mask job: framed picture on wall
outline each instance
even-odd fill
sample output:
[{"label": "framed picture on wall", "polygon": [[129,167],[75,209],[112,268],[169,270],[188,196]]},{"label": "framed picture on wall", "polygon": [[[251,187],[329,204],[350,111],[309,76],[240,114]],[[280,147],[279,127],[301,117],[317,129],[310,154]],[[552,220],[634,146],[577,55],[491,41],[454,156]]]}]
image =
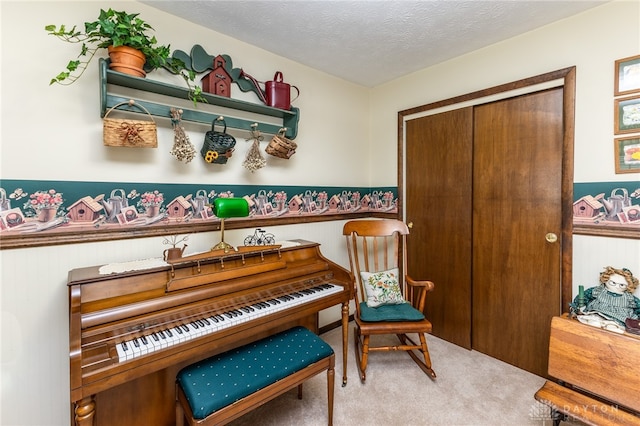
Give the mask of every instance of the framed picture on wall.
[{"label": "framed picture on wall", "polygon": [[640,95],[624,98],[614,100],[614,133],[616,134],[640,132]]},{"label": "framed picture on wall", "polygon": [[615,171],[616,174],[629,173],[640,173],[640,135],[634,136],[614,139]]},{"label": "framed picture on wall", "polygon": [[615,61],[615,90],[614,95],[616,96],[628,94],[636,92],[640,92],[640,55],[626,58]]}]

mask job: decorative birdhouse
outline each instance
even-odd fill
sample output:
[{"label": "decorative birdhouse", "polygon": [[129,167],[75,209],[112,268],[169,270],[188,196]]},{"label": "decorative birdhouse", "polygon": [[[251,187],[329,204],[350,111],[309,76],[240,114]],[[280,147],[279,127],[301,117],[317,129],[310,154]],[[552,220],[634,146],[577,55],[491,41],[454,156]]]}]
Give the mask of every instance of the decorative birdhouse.
[{"label": "decorative birdhouse", "polygon": [[369,194],[366,194],[361,198],[360,203],[360,204],[363,209],[368,209],[371,201]]},{"label": "decorative birdhouse", "polygon": [[337,211],[341,204],[341,201],[339,196],[337,195],[333,195],[329,200],[329,210],[336,211]]},{"label": "decorative birdhouse", "polygon": [[100,212],[104,208],[90,196],[85,196],[77,201],[69,207],[67,216],[74,222],[92,222],[97,220],[100,216]]},{"label": "decorative birdhouse", "polygon": [[298,195],[294,195],[289,202],[289,211],[294,212],[300,212],[303,206],[303,202],[302,198]]},{"label": "decorative birdhouse", "polygon": [[231,86],[232,78],[225,69],[226,61],[221,55],[218,55],[213,62],[215,68],[201,79],[202,85],[202,90],[205,92],[214,94],[219,96],[230,97],[231,91]]},{"label": "decorative birdhouse", "polygon": [[600,212],[600,209],[604,206],[591,195],[587,195],[574,202],[573,207],[573,216],[575,217],[592,218],[597,216]]},{"label": "decorative birdhouse", "polygon": [[166,209],[168,217],[173,218],[182,218],[186,216],[188,211],[192,206],[186,198],[182,196],[178,196],[168,204]]}]

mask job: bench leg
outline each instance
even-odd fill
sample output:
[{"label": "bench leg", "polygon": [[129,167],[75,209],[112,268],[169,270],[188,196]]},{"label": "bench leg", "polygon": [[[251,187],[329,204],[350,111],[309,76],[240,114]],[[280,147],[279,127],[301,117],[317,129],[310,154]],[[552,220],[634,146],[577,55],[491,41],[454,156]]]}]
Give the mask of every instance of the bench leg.
[{"label": "bench leg", "polygon": [[333,425],[333,411],[334,393],[334,389],[335,371],[332,365],[327,371],[327,375],[328,397],[328,425],[331,426]]},{"label": "bench leg", "polygon": [[180,392],[178,384],[176,384],[175,395],[175,416],[176,423],[175,421],[176,426],[183,426],[184,424],[185,413],[179,399],[179,392]]},{"label": "bench leg", "polygon": [[298,399],[302,400],[303,384],[301,384],[303,383],[299,384],[297,388],[298,388]]},{"label": "bench leg", "polygon": [[559,426],[561,422],[566,420],[566,415],[561,412],[556,410],[552,408],[551,411],[551,417],[554,426]]},{"label": "bench leg", "polygon": [[176,423],[175,421],[176,426],[183,426],[184,424],[184,413],[181,405],[179,401],[176,401],[176,405],[175,409],[176,413],[175,412],[176,418]]}]

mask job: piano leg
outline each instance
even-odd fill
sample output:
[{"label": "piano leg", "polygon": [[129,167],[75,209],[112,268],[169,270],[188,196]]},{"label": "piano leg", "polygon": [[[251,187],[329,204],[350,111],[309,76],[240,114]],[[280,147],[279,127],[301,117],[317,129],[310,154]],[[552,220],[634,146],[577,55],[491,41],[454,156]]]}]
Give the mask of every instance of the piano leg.
[{"label": "piano leg", "polygon": [[75,426],[93,426],[94,422],[95,412],[95,395],[92,395],[74,403],[74,421]]},{"label": "piano leg", "polygon": [[342,303],[342,338],[343,360],[343,377],[342,386],[345,387],[347,383],[347,363],[348,341],[348,332],[349,310],[349,301]]}]

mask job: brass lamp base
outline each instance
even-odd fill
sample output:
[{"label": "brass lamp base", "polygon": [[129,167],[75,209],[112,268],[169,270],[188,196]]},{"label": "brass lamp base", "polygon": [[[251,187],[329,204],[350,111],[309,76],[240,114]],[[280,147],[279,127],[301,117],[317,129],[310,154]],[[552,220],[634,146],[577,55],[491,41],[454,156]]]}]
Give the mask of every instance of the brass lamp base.
[{"label": "brass lamp base", "polygon": [[224,250],[225,253],[227,253],[231,251],[235,251],[235,248],[229,244],[223,241],[221,241],[213,247],[212,248],[211,250]]}]

